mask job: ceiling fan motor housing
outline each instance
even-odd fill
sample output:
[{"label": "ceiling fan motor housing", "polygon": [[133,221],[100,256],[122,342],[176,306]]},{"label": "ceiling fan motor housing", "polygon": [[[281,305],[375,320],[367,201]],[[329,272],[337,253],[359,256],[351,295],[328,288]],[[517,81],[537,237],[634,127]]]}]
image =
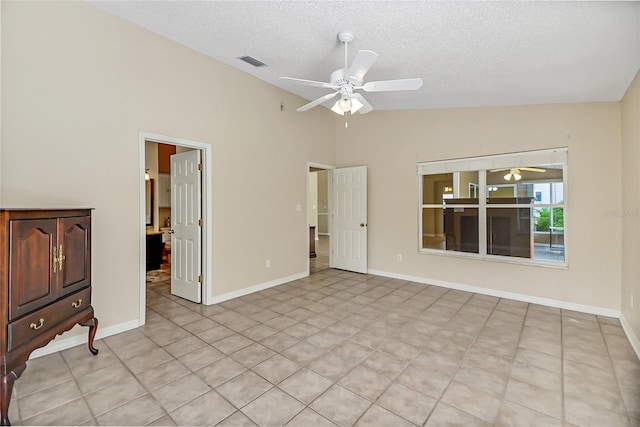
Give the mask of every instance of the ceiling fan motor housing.
[{"label": "ceiling fan motor housing", "polygon": [[342,99],[347,99],[352,96],[355,84],[356,85],[360,83],[356,82],[351,82],[346,76],[347,72],[347,68],[343,68],[335,71],[330,75],[330,82],[334,85],[339,87],[338,90],[340,93]]}]

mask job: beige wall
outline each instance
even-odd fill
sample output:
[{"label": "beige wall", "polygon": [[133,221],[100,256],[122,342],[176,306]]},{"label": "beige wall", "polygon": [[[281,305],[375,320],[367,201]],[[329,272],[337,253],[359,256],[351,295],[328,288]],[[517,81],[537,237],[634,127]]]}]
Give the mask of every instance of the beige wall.
[{"label": "beige wall", "polygon": [[[639,261],[640,253],[640,167],[640,71],[627,91],[622,102],[622,187],[624,196],[622,210],[616,220],[621,223],[622,231],[622,277],[621,308],[623,319],[634,333],[636,346],[640,337],[640,265]],[[632,293],[634,297],[634,307],[631,306],[631,297]],[[635,349],[640,353],[640,347]]]},{"label": "beige wall", "polygon": [[[607,215],[607,210],[621,207],[620,173],[621,157],[619,103],[590,104],[376,112],[352,118],[347,129],[336,121],[338,166],[367,165],[369,175],[369,269],[383,272],[473,286],[613,310],[620,310],[621,250],[620,220]],[[558,147],[569,147],[568,180],[568,269],[547,268],[422,254],[418,254],[418,182],[416,168],[418,162]],[[396,261],[396,254],[403,254],[403,262]]]},{"label": "beige wall", "polygon": [[[211,144],[213,161],[211,183],[213,192],[213,271],[214,295],[218,295],[306,272],[308,220],[295,206],[305,203],[307,161],[334,164],[334,116],[322,107],[301,115],[294,110],[304,100],[82,2],[2,2],[2,122],[1,205],[5,207],[42,207],[85,206],[95,208],[93,220],[93,301],[102,329],[139,319],[139,273],[145,261],[140,259],[139,130]],[[271,269],[265,269],[265,259],[271,259]],[[261,219],[256,222],[255,211],[261,211]],[[285,102],[286,110],[280,111],[280,102]]]}]

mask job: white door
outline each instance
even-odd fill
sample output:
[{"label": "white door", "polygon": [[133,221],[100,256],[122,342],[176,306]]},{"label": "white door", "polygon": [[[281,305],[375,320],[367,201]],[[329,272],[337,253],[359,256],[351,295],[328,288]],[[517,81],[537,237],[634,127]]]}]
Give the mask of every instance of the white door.
[{"label": "white door", "polygon": [[332,248],[331,267],[346,270],[362,273],[367,273],[367,171],[366,166],[335,169],[332,171],[333,183],[332,189],[333,197],[333,231],[331,235],[331,244]]},{"label": "white door", "polygon": [[201,302],[202,291],[201,276],[201,260],[202,256],[201,235],[201,186],[200,151],[195,150],[171,155],[171,225],[172,229],[171,250],[171,293],[175,295],[197,303]]}]

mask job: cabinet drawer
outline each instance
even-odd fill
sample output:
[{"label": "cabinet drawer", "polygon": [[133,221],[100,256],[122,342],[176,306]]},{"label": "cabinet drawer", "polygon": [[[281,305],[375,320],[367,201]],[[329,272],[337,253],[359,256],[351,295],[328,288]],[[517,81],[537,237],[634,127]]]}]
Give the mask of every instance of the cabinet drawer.
[{"label": "cabinet drawer", "polygon": [[61,322],[90,306],[91,298],[91,288],[84,289],[57,301],[44,308],[27,315],[20,319],[8,324],[8,336],[7,351],[10,351],[26,343],[44,333],[53,329]]}]

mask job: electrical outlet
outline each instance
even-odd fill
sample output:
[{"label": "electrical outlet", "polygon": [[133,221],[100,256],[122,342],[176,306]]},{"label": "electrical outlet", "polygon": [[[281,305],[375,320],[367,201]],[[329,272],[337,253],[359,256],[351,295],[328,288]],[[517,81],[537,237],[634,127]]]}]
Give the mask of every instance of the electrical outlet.
[{"label": "electrical outlet", "polygon": [[269,259],[267,260],[266,261],[266,268],[270,268],[271,267],[271,263]]},{"label": "electrical outlet", "polygon": [[399,262],[403,260],[402,254],[397,254],[397,261],[399,261]]}]

